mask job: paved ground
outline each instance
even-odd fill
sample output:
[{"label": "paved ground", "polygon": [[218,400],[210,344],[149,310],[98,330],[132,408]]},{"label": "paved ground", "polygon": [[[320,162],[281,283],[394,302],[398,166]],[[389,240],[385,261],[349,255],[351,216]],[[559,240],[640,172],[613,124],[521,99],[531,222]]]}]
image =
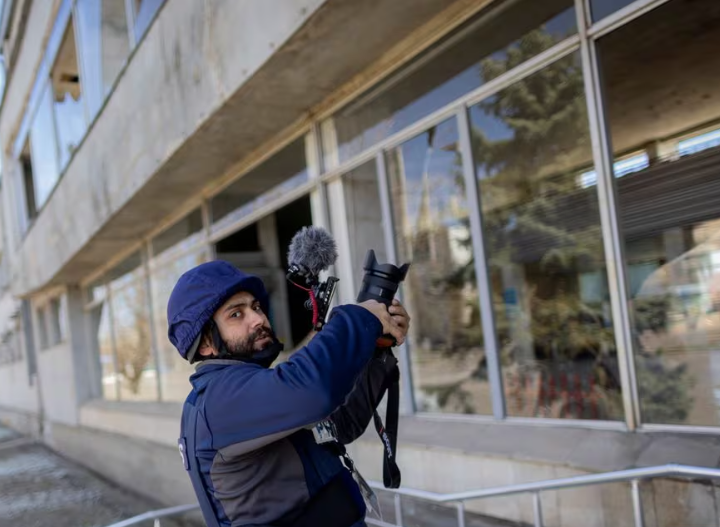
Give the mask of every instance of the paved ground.
[{"label": "paved ground", "polygon": [[[0,427],[0,527],[103,527],[158,507],[158,505],[119,489],[84,469],[58,456],[42,445],[31,443],[6,428]],[[163,520],[162,527],[182,527],[177,523]],[[141,527],[151,527],[153,522],[145,522]]]}]

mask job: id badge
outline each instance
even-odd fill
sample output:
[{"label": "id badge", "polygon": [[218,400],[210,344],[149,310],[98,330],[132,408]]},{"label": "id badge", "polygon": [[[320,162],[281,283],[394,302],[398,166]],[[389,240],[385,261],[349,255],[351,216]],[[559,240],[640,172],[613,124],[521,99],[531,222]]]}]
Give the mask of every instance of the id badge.
[{"label": "id badge", "polygon": [[337,441],[336,434],[332,423],[328,421],[323,421],[316,424],[312,429],[315,440],[317,444],[320,444]]},{"label": "id badge", "polygon": [[383,520],[377,496],[373,490],[368,484],[364,478],[356,468],[353,472],[353,477],[358,485],[359,487],[369,513],[375,515],[381,522]]}]

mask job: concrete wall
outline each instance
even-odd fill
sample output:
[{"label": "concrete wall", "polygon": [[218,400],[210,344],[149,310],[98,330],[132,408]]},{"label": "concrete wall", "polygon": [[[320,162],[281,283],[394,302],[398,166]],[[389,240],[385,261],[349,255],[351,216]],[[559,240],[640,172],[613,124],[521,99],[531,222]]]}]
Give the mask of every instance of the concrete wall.
[{"label": "concrete wall", "polygon": [[305,121],[308,112],[421,25],[455,2],[448,0],[404,0],[390,3],[306,0],[270,0],[262,2],[197,2],[193,0],[175,0],[167,3],[126,68],[115,89],[43,211],[23,242],[12,287],[16,294],[27,294],[53,281],[73,283],[106,262],[107,256],[126,249],[185,201],[193,199],[210,180],[226,173],[233,176],[232,167],[283,131]]},{"label": "concrete wall", "polygon": [[39,408],[39,401],[37,379],[31,381],[29,377],[27,362],[23,361],[0,366],[0,407],[3,407],[28,412],[37,412]]}]

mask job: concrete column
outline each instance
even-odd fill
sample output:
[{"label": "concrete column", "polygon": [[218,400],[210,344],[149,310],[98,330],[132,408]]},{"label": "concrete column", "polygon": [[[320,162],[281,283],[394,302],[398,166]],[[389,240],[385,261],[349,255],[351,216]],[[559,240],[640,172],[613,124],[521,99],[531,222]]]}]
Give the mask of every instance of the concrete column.
[{"label": "concrete column", "polygon": [[285,274],[278,245],[275,214],[273,213],[258,221],[258,237],[265,262],[273,277],[270,293],[273,310],[273,327],[279,338],[283,339],[287,347],[293,346],[290,320],[289,303]]}]

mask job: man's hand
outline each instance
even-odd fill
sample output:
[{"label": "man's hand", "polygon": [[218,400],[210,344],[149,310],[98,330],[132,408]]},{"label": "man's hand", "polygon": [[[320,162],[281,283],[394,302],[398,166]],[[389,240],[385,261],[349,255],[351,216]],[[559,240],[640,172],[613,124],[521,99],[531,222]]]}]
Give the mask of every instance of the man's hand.
[{"label": "man's hand", "polygon": [[397,300],[393,300],[389,312],[385,304],[372,300],[368,300],[359,304],[359,306],[363,307],[375,315],[381,321],[383,328],[383,334],[389,334],[393,336],[399,345],[403,344],[409,328],[410,318],[403,306]]}]

